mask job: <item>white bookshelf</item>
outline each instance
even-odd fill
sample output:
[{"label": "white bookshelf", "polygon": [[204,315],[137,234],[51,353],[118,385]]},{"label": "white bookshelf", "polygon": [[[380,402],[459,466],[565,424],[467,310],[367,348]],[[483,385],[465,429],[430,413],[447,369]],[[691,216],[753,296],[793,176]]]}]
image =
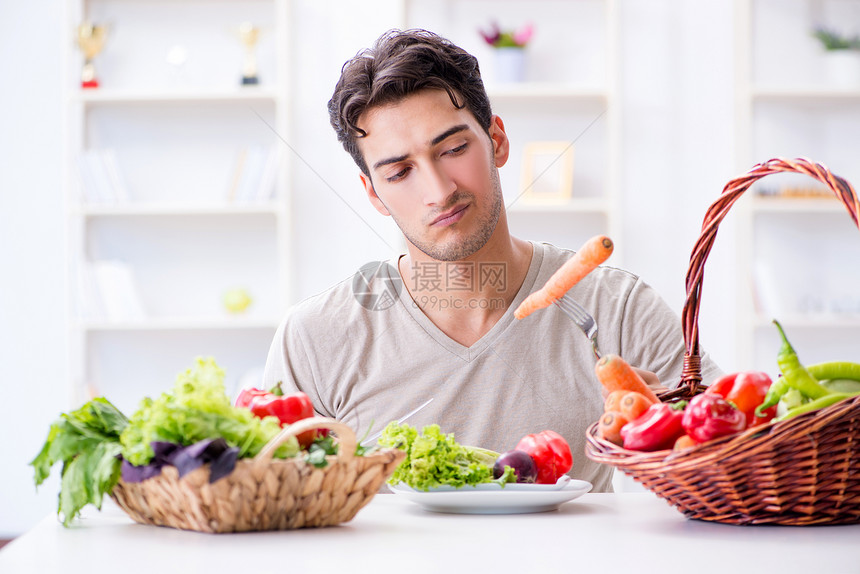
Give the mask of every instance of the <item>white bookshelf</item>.
[{"label": "white bookshelf", "polygon": [[753,212],[762,213],[845,213],[845,206],[833,196],[822,198],[810,198],[754,197],[751,203],[751,208]]},{"label": "white bookshelf", "polygon": [[[618,202],[621,167],[621,144],[618,52],[619,28],[618,8],[615,0],[590,0],[562,3],[552,0],[538,0],[527,4],[510,0],[489,3],[485,0],[404,0],[405,27],[431,28],[477,56],[493,110],[504,120],[511,143],[511,155],[501,174],[510,229],[514,235],[552,242],[561,247],[576,249],[590,236],[599,233],[608,234],[615,242],[617,251],[613,255],[614,264],[621,265],[624,252]],[[570,201],[561,202],[529,202],[524,199],[522,175],[525,144],[538,141],[573,142],[574,154],[573,182]],[[528,22],[534,23],[535,33],[527,49],[526,77],[523,82],[499,83],[494,67],[493,51],[478,34],[478,29],[486,27],[495,18],[503,28],[518,28]]]},{"label": "white bookshelf", "polygon": [[283,211],[281,203],[274,201],[243,204],[220,202],[207,203],[155,202],[142,202],[136,203],[128,202],[105,205],[90,205],[80,206],[73,210],[73,214],[89,218],[131,216],[181,216],[230,215],[269,215],[277,217],[282,216]]},{"label": "white bookshelf", "polygon": [[520,213],[568,213],[573,214],[578,213],[598,215],[610,217],[613,205],[604,198],[573,198],[567,201],[559,202],[548,201],[544,202],[520,203],[515,203],[508,208],[509,212]]},{"label": "white bookshelf", "polygon": [[[732,209],[737,231],[739,279],[736,295],[738,304],[737,344],[739,365],[774,372],[779,339],[771,319],[779,319],[804,362],[858,358],[855,342],[860,335],[860,237],[841,202],[833,197],[797,197],[765,193],[793,187],[823,187],[804,175],[771,175],[756,183]],[[845,85],[824,74],[824,53],[809,32],[820,24],[854,34],[860,32],[854,25],[860,15],[860,2],[823,0],[735,0],[736,29],[736,162],[738,175],[773,157],[804,157],[822,163],[857,187],[860,182],[860,172],[855,161],[860,145],[850,125],[860,121],[860,85]]]},{"label": "white bookshelf", "polygon": [[130,104],[134,103],[153,104],[161,103],[168,104],[179,102],[233,102],[237,103],[265,101],[276,102],[278,98],[278,93],[271,89],[262,89],[251,86],[247,86],[240,88],[203,90],[177,89],[154,90],[136,89],[99,89],[75,92],[71,96],[72,101],[90,105],[97,104]]},{"label": "white bookshelf", "polygon": [[[800,329],[853,330],[860,329],[860,315],[841,315],[831,314],[823,315],[812,317],[801,315],[787,315],[780,320],[780,324],[785,328],[790,329]],[[771,328],[773,327],[770,319],[759,315],[754,318],[754,326],[757,328]]]},{"label": "white bookshelf", "polygon": [[486,87],[488,94],[492,100],[497,101],[511,99],[548,100],[552,99],[579,100],[606,103],[608,94],[606,90],[598,87],[592,88],[561,83],[541,82],[529,82],[513,84],[494,84],[490,82]]},{"label": "white bookshelf", "polygon": [[750,91],[749,97],[756,102],[778,102],[782,101],[790,103],[808,103],[819,104],[831,102],[836,103],[847,101],[860,101],[860,88],[854,89],[838,87],[827,89],[813,86],[809,87],[776,87],[753,86]]},{"label": "white bookshelf", "polygon": [[[102,394],[130,409],[136,400],[168,389],[177,373],[189,367],[196,355],[212,355],[227,372],[228,387],[262,366],[277,323],[292,300],[290,154],[283,144],[290,134],[290,53],[291,24],[289,0],[224,0],[216,3],[187,0],[166,3],[137,0],[67,0],[64,4],[65,85],[64,174],[68,224],[68,252],[71,403],[76,407],[92,393]],[[100,87],[81,89],[79,80],[82,57],[75,43],[75,27],[84,20],[109,24],[106,46],[94,63]],[[243,46],[234,31],[246,20],[262,27],[257,52],[260,84],[240,85]],[[82,178],[79,158],[89,152],[111,149],[114,174],[103,202],[95,192],[99,178]],[[251,293],[252,303],[244,312],[233,314],[224,309],[223,294],[238,287]],[[134,308],[116,315],[104,297],[113,289],[113,299],[134,298]],[[190,54],[181,70],[165,61],[165,54],[179,46]],[[112,267],[120,286],[91,271],[101,266]],[[128,280],[132,290],[121,287]]]},{"label": "white bookshelf", "polygon": [[134,321],[125,320],[121,321],[82,321],[80,327],[88,332],[150,331],[194,331],[209,330],[238,331],[254,329],[274,330],[279,323],[275,320],[259,319],[239,317],[209,318],[197,318],[168,317],[164,318],[146,319]]}]

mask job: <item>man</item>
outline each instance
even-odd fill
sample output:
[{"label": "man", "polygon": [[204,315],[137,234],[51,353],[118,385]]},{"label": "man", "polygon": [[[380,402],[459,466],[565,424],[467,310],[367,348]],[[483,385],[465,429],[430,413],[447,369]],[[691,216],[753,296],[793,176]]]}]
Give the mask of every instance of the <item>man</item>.
[{"label": "man", "polygon": [[[611,468],[589,462],[583,454],[584,432],[602,413],[602,388],[594,374],[594,359],[588,339],[556,308],[543,309],[518,322],[512,311],[570,257],[572,252],[510,236],[498,171],[508,160],[510,148],[502,119],[492,114],[475,58],[449,42],[424,30],[383,34],[374,47],[347,62],[329,105],[330,119],[339,139],[360,168],[360,179],[371,204],[383,215],[392,217],[406,238],[407,252],[392,261],[367,265],[354,277],[293,307],[281,325],[270,350],[264,377],[266,385],[280,381],[309,395],[319,414],[343,420],[360,434],[381,427],[429,400],[434,400],[408,422],[418,427],[435,422],[462,443],[502,451],[511,450],[523,435],[551,428],[566,437],[575,456],[571,476],[592,482],[595,491],[611,491]],[[600,328],[599,344],[604,353],[615,353],[646,371],[651,383],[677,384],[682,366],[683,348],[679,319],[653,290],[629,272],[602,266],[571,290],[571,295],[593,313]],[[717,373],[715,367],[703,356],[705,380]]]}]

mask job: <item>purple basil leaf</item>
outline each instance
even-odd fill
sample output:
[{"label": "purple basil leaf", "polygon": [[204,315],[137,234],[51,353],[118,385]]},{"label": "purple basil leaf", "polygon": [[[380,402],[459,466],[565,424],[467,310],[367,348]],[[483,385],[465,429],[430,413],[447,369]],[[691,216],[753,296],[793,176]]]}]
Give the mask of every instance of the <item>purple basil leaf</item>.
[{"label": "purple basil leaf", "polygon": [[176,467],[180,477],[181,477],[205,464],[217,459],[223,453],[229,448],[225,439],[220,437],[216,439],[206,439],[185,447],[181,447],[172,453],[169,463]]},{"label": "purple basil leaf", "polygon": [[171,465],[176,467],[180,478],[207,463],[211,463],[210,472],[210,483],[230,474],[234,470],[239,451],[237,447],[230,448],[224,438],[203,440],[188,446],[183,446],[173,443],[162,441],[153,441],[151,445],[154,455],[149,464],[140,466],[135,466],[123,459],[121,467],[122,478],[126,482],[140,482],[160,474],[164,465]]},{"label": "purple basil leaf", "polygon": [[175,443],[163,441],[152,441],[150,445],[154,453],[154,456],[152,462],[157,462],[162,465],[169,462],[171,455],[181,446]]},{"label": "purple basil leaf", "polygon": [[182,447],[175,452],[171,458],[171,463],[178,457],[186,457],[194,459],[202,459],[213,440],[214,439],[206,439],[193,444]]},{"label": "purple basil leaf", "polygon": [[228,475],[234,470],[239,451],[238,447],[232,447],[225,450],[215,459],[211,462],[209,483],[212,483]]},{"label": "purple basil leaf", "polygon": [[218,438],[210,441],[206,448],[203,450],[202,456],[207,463],[215,460],[230,448],[229,447],[226,441],[222,436]]},{"label": "purple basil leaf", "polygon": [[121,476],[123,481],[129,483],[138,483],[161,474],[162,464],[151,464],[136,466],[123,459],[121,466]]},{"label": "purple basil leaf", "polygon": [[203,465],[204,461],[198,456],[194,456],[196,449],[194,451],[190,451],[190,446],[176,450],[171,458],[170,464],[176,467],[180,478],[199,467]]}]

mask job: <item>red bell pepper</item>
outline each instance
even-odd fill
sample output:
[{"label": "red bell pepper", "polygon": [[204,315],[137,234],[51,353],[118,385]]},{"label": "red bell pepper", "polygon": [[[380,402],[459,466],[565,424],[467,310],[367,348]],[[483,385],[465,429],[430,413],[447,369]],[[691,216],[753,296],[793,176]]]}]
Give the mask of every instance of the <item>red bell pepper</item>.
[{"label": "red bell pepper", "polygon": [[748,427],[755,426],[768,422],[776,416],[776,405],[762,411],[764,416],[757,416],[755,412],[757,407],[762,404],[772,383],[770,376],[763,372],[739,372],[723,376],[712,383],[705,392],[720,395],[735,406],[739,410],[744,413]]},{"label": "red bell pepper", "polygon": [[[236,400],[235,406],[247,408],[258,417],[275,416],[283,427],[302,419],[314,416],[314,410],[310,399],[304,392],[298,392],[288,395],[284,395],[280,382],[269,391],[255,388],[243,389]],[[297,438],[301,446],[306,448],[312,443],[318,431],[313,430],[298,434]]]},{"label": "red bell pepper", "polygon": [[715,393],[703,393],[691,399],[684,413],[682,424],[688,435],[700,444],[720,437],[743,431],[746,427],[746,415],[721,396]]},{"label": "red bell pepper", "polygon": [[686,401],[681,401],[677,403],[656,403],[652,405],[638,417],[624,425],[621,429],[624,448],[632,450],[645,451],[654,451],[672,448],[676,440],[684,434],[682,423]]},{"label": "red bell pepper", "polygon": [[545,430],[539,433],[529,434],[522,438],[516,446],[514,450],[520,450],[529,454],[534,461],[537,468],[537,476],[536,483],[541,484],[554,484],[564,474],[572,468],[572,453],[566,440],[553,430]]}]

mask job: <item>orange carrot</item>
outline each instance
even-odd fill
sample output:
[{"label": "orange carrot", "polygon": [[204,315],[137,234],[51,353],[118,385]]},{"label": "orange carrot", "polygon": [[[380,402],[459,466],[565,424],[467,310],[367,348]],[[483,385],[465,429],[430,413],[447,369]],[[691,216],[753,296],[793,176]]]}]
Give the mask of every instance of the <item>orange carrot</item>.
[{"label": "orange carrot", "polygon": [[678,451],[685,450],[692,447],[697,446],[698,443],[688,435],[685,434],[677,439],[673,447],[673,451]]},{"label": "orange carrot", "polygon": [[604,401],[604,411],[620,411],[619,406],[621,401],[628,391],[624,390],[617,390],[612,392],[607,395]]},{"label": "orange carrot", "polygon": [[653,404],[659,402],[658,398],[641,377],[624,359],[617,355],[607,354],[596,362],[595,371],[598,379],[609,392],[621,389],[641,393]]},{"label": "orange carrot", "polygon": [[601,417],[598,423],[597,431],[599,436],[619,446],[623,444],[623,439],[621,435],[621,428],[630,421],[619,412],[615,411],[607,411]]},{"label": "orange carrot", "polygon": [[538,309],[547,307],[560,298],[577,283],[607,259],[612,253],[614,246],[612,240],[605,236],[599,235],[591,238],[568,260],[552,275],[543,287],[529,295],[518,307],[515,311],[516,319],[522,319]]},{"label": "orange carrot", "polygon": [[653,403],[646,396],[639,392],[633,391],[628,391],[623,396],[618,406],[617,410],[623,414],[628,420],[633,421],[648,409]]}]

